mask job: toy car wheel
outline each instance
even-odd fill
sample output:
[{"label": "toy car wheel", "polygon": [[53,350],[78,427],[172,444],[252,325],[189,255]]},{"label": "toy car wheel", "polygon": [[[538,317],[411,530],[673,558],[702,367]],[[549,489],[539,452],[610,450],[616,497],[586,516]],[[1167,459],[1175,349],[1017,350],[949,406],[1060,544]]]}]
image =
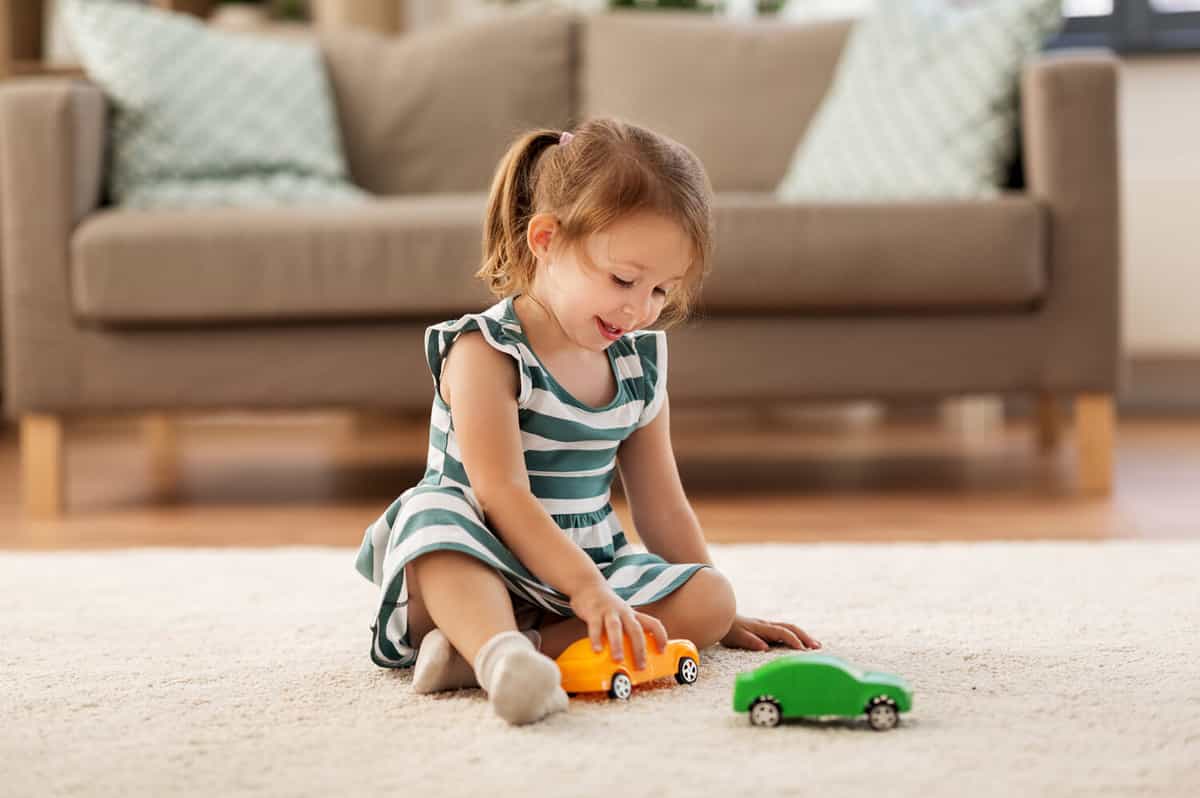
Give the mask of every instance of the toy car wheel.
[{"label": "toy car wheel", "polygon": [[609,693],[609,697],[620,700],[628,700],[632,692],[632,682],[626,674],[622,673],[618,673],[613,676]]},{"label": "toy car wheel", "polygon": [[890,698],[881,696],[873,699],[867,709],[867,720],[872,729],[879,731],[885,731],[894,728],[898,723],[899,717],[895,702]]},{"label": "toy car wheel", "polygon": [[698,664],[692,657],[684,657],[680,659],[677,672],[675,677],[678,683],[683,684],[694,684],[698,678]]},{"label": "toy car wheel", "polygon": [[753,702],[750,708],[749,718],[751,723],[756,726],[767,727],[774,727],[779,725],[782,719],[781,707],[778,702],[771,698],[765,697],[759,697]]}]

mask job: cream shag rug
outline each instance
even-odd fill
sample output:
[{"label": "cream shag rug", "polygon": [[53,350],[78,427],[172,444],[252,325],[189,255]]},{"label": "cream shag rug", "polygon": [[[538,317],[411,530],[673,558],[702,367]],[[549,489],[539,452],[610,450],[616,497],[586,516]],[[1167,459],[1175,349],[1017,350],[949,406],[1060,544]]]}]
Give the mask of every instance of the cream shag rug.
[{"label": "cream shag rug", "polygon": [[511,728],[493,716],[479,690],[425,697],[410,693],[410,673],[376,669],[367,658],[372,587],[353,572],[351,550],[296,548],[269,550],[146,550],[106,553],[0,554],[0,794],[7,796],[82,795],[358,795],[459,796],[810,795],[1031,796],[1200,795],[1200,544],[1039,544],[809,545],[713,547],[718,563],[732,579],[747,612],[797,621],[853,663],[903,674],[915,687],[914,710],[894,732],[875,733],[860,724],[803,722],[761,730],[730,709],[732,679],[782,652],[705,651],[697,685],[639,689],[628,704],[575,698],[568,713],[533,727]]}]

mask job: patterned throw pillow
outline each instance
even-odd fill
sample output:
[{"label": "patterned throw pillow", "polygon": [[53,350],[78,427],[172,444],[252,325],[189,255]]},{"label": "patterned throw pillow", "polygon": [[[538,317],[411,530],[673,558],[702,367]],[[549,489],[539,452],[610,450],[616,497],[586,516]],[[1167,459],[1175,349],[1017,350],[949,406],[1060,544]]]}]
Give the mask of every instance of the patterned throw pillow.
[{"label": "patterned throw pillow", "polygon": [[68,0],[63,15],[80,58],[90,77],[103,88],[113,105],[110,192],[117,203],[133,207],[242,206],[356,202],[368,196],[349,183],[335,115],[321,55],[316,45],[214,31],[191,17],[120,0]]},{"label": "patterned throw pillow", "polygon": [[986,197],[998,193],[1014,151],[1017,108],[1016,93],[1022,61],[1035,54],[1061,23],[1060,0],[882,0],[853,30],[831,87],[796,152],[776,194],[783,200],[876,200]]}]

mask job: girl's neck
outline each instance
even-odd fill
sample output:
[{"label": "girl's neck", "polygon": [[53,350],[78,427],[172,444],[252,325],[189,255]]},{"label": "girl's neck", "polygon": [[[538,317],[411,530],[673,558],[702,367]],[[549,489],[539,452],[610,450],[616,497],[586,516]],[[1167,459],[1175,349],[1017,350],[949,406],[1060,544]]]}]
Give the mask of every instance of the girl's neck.
[{"label": "girl's neck", "polygon": [[567,353],[578,348],[570,339],[557,318],[550,309],[548,303],[538,298],[531,286],[529,291],[520,295],[514,300],[513,308],[524,332],[534,350],[543,355]]}]

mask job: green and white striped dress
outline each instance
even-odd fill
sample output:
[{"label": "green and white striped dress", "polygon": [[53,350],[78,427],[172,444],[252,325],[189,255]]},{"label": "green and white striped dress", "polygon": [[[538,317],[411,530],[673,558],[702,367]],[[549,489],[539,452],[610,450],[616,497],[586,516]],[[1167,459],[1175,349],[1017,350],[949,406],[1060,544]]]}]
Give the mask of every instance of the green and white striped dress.
[{"label": "green and white striped dress", "polygon": [[601,408],[591,408],[570,395],[541,364],[524,334],[509,297],[483,312],[432,326],[426,330],[426,354],[435,385],[426,473],[420,483],[402,494],[366,531],[356,562],[358,572],[381,587],[371,655],[376,665],[403,668],[415,663],[416,650],[409,640],[404,566],[413,559],[431,551],[452,550],[472,555],[496,570],[514,595],[514,605],[570,617],[569,598],[534,575],[487,525],[463,467],[450,413],[438,390],[444,359],[459,334],[478,331],[492,347],[513,357],[519,372],[519,424],[531,490],[557,525],[590,556],[617,594],[634,606],[650,604],[674,592],[704,565],[672,564],[655,555],[638,551],[628,542],[609,500],[619,443],[657,416],[665,397],[667,355],[665,333],[658,331],[629,332],[606,350],[619,388],[612,402]]}]

